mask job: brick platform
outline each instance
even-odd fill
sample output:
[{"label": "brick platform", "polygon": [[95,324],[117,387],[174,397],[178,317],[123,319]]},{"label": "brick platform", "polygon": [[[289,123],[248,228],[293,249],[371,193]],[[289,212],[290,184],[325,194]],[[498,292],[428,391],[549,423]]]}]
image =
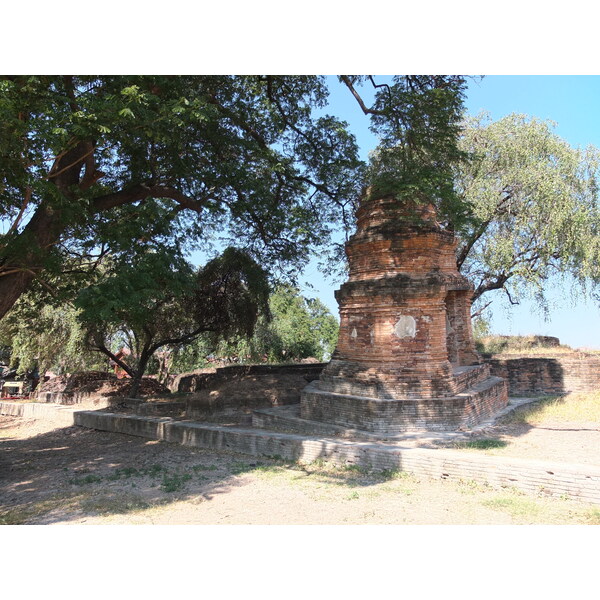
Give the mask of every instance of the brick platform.
[{"label": "brick platform", "polygon": [[335,293],[340,309],[340,331],[336,351],[318,381],[306,387],[301,396],[301,417],[308,420],[327,422],[379,433],[423,429],[450,430],[472,426],[507,405],[507,387],[500,378],[492,378],[474,348],[470,319],[472,285],[457,270],[455,256],[456,243],[453,235],[438,224],[431,206],[410,206],[391,197],[375,198],[365,196],[357,212],[357,230],[345,246],[350,268],[349,280]]}]

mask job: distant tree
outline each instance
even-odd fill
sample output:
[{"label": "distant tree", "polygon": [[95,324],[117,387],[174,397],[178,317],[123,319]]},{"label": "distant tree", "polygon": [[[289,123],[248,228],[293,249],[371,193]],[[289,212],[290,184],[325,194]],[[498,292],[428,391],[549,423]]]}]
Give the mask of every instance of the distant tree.
[{"label": "distant tree", "polygon": [[[115,268],[112,273],[97,284],[82,291],[75,303],[81,311],[79,318],[87,334],[87,342],[90,348],[105,355],[127,372],[133,380],[129,395],[137,397],[141,380],[153,355],[161,348],[186,344],[203,335],[215,339],[252,335],[259,315],[268,313],[268,284],[266,274],[246,253],[229,247],[218,257],[212,260],[196,274],[180,255],[170,252],[147,252]],[[130,351],[127,359],[118,355],[118,350],[124,346]]]},{"label": "distant tree", "polygon": [[318,298],[308,299],[300,295],[299,291],[289,286],[281,286],[271,297],[270,306],[273,317],[268,329],[271,334],[270,346],[264,349],[276,360],[299,360],[304,358],[313,357],[323,360],[330,357],[336,346],[339,326],[336,319],[325,305]]},{"label": "distant tree", "polygon": [[456,180],[458,192],[470,207],[470,216],[456,229],[460,239],[457,257],[458,268],[474,282],[475,314],[480,314],[492,302],[482,297],[494,290],[503,290],[511,303],[515,304],[527,294],[532,294],[544,307],[546,287],[551,276],[568,276],[585,287],[600,276],[600,209],[598,198],[600,151],[592,146],[584,150],[575,149],[553,132],[553,123],[519,115],[510,115],[495,122],[484,116],[468,120],[460,141],[460,148],[471,156],[472,160],[461,163]]},{"label": "distant tree", "polygon": [[200,336],[191,344],[176,349],[172,368],[177,372],[184,372],[206,365],[209,356],[217,360],[230,360],[234,357],[243,362],[260,362],[267,361],[273,363],[296,361],[311,357],[320,360],[329,360],[337,341],[339,326],[337,320],[319,299],[304,298],[297,289],[287,285],[280,285],[271,293],[269,301],[269,318],[261,316],[257,322],[253,337],[223,339],[216,344],[205,336]]},{"label": "distant tree", "polygon": [[90,352],[85,343],[85,333],[77,319],[78,311],[68,303],[57,305],[46,303],[39,309],[39,300],[30,292],[20,298],[13,308],[0,322],[0,344],[4,344],[5,351],[2,357],[21,373],[36,370],[42,375],[50,369],[58,374],[83,370],[105,369],[107,361],[101,359],[95,352]]}]

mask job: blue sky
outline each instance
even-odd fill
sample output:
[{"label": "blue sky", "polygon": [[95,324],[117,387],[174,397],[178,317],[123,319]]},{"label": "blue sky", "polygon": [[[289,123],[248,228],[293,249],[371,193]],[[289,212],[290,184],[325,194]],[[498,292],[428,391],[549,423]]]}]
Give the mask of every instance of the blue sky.
[{"label": "blue sky", "polygon": [[[497,75],[471,81],[466,102],[467,113],[474,115],[485,110],[495,120],[511,113],[520,113],[556,122],[555,132],[574,146],[584,147],[590,144],[600,147],[600,117],[597,113],[600,103],[600,76],[518,76]],[[569,296],[571,290],[553,281],[549,295],[551,308],[548,321],[543,317],[535,305],[525,302],[517,307],[508,307],[502,294],[498,293],[493,305],[492,329],[494,333],[521,335],[536,334],[558,336],[562,342],[574,347],[600,348],[600,308],[593,303],[573,302]],[[353,97],[332,77],[329,111],[348,121],[361,149],[361,156],[366,159],[369,151],[376,145],[376,138],[368,131],[368,122]],[[329,284],[312,263],[306,270],[304,280],[312,285],[314,289],[306,289],[307,295],[319,296],[337,316],[337,306],[333,293],[337,285]]]}]

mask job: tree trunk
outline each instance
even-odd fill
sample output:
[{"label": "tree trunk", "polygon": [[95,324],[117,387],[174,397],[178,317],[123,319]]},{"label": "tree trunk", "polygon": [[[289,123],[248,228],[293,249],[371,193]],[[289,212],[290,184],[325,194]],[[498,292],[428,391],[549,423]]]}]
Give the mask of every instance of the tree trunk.
[{"label": "tree trunk", "polygon": [[[22,294],[26,292],[34,278],[44,270],[44,264],[52,247],[58,243],[67,225],[59,211],[42,202],[25,228],[9,245],[22,249],[16,252],[12,252],[0,249],[0,320],[6,314]],[[126,189],[98,197],[92,202],[88,215],[91,219],[97,214],[149,197],[164,198],[172,198],[183,208],[200,213],[207,198],[192,200],[174,188],[158,185],[150,187],[139,184]],[[69,187],[79,182],[81,163],[72,165],[64,172],[52,179],[64,196],[72,201],[77,201]],[[62,157],[57,163],[59,168],[63,163],[72,159],[74,155],[72,151]],[[89,146],[82,142],[76,148],[79,154],[83,154]],[[79,161],[85,160],[82,155]]]},{"label": "tree trunk", "polygon": [[[34,278],[44,269],[44,264],[51,248],[59,241],[65,226],[62,211],[46,201],[42,201],[23,231],[10,241],[0,254],[0,319],[10,310],[16,301],[29,287]],[[57,157],[51,170],[47,177],[57,188],[66,200],[75,201],[73,187],[78,184],[86,156],[93,150],[93,144],[88,141],[80,141],[73,147]]]},{"label": "tree trunk", "polygon": [[143,376],[143,372],[141,370],[137,370],[134,377],[132,378],[130,387],[128,397],[133,398],[139,398],[139,392],[141,381]]},{"label": "tree trunk", "polygon": [[153,353],[149,352],[146,348],[141,353],[137,368],[134,374],[129,392],[129,397],[134,398],[139,398],[139,391],[142,379],[146,370],[149,361]]},{"label": "tree trunk", "polygon": [[45,205],[41,205],[37,210],[22,232],[18,236],[19,240],[15,245],[19,248],[26,248],[26,251],[17,255],[4,252],[0,266],[0,319],[10,310],[18,298],[26,291],[38,272],[42,271],[44,260],[50,248],[58,242],[62,228],[60,224],[60,214],[52,210]]}]

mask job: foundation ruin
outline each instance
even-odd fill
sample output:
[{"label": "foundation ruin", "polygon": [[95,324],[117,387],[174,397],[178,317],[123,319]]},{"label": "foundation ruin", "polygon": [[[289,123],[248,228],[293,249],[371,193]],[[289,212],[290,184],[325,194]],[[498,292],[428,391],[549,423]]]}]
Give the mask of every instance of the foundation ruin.
[{"label": "foundation ruin", "polygon": [[489,365],[483,364],[474,347],[470,318],[472,284],[457,271],[455,255],[456,242],[453,234],[439,226],[432,205],[409,207],[390,196],[363,199],[357,212],[357,231],[345,245],[350,268],[349,278],[336,293],[341,322],[338,344],[331,361],[317,380],[308,385],[301,394],[300,418],[380,434],[391,434],[417,430],[449,431],[470,428],[504,408],[508,402],[507,387],[503,379],[490,376]]}]

